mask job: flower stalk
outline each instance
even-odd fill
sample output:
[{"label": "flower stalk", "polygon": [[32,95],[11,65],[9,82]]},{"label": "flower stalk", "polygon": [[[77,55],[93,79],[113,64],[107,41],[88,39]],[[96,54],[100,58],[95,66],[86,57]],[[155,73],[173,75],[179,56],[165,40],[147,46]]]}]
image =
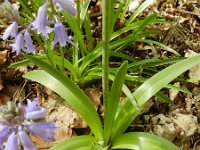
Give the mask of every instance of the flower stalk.
[{"label": "flower stalk", "polygon": [[111,23],[111,18],[110,14],[111,10],[111,5],[112,5],[111,1],[103,0],[102,3],[102,8],[103,16],[102,21],[103,25],[102,30],[102,38],[103,42],[102,51],[102,76],[103,94],[103,99],[105,112],[104,127],[104,141],[106,145],[109,141],[109,135],[106,128],[107,124],[107,119],[110,119],[106,116],[110,116],[106,113],[108,113],[108,110],[106,109],[110,109],[108,107],[109,95],[109,81],[108,77],[109,71],[109,43],[110,39]]}]

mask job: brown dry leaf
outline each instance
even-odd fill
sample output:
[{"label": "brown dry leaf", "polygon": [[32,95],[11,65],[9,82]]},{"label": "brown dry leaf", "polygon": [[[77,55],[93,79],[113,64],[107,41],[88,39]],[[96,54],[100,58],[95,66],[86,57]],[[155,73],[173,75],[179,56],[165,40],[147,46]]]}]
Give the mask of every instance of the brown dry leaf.
[{"label": "brown dry leaf", "polygon": [[101,104],[100,99],[101,93],[99,89],[93,88],[87,88],[85,91],[86,95],[88,96],[95,107],[96,111],[98,108]]},{"label": "brown dry leaf", "polygon": [[14,99],[12,100],[17,100],[22,101],[24,99],[25,95],[25,89],[21,86],[17,86],[16,84],[16,86],[8,84],[5,86],[5,88],[9,94],[10,95],[12,95],[10,96]]},{"label": "brown dry leaf", "polygon": [[[169,92],[169,97],[172,101],[175,100],[175,99],[178,95],[179,91],[178,91],[174,89],[170,89]],[[176,82],[174,85],[174,86],[179,87],[180,87],[180,82]]]},{"label": "brown dry leaf", "polygon": [[194,135],[194,134],[197,130],[198,123],[197,118],[198,117],[189,114],[189,115],[182,114],[178,113],[178,114],[175,115],[177,116],[174,116],[173,120],[176,125],[181,129],[181,135],[184,137],[189,137],[193,135]]},{"label": "brown dry leaf", "polygon": [[[198,80],[199,83],[200,79],[200,64],[199,64],[195,66],[189,70],[189,72],[188,76],[192,79],[194,79]],[[189,51],[185,53],[185,57],[191,57],[199,54],[191,50],[189,50]]]},{"label": "brown dry leaf", "polygon": [[173,141],[175,139],[176,135],[176,131],[174,126],[172,122],[172,119],[163,115],[164,114],[160,114],[155,116],[152,118],[152,123],[154,124],[153,127],[153,133],[155,133],[155,134],[163,137],[171,141]]},{"label": "brown dry leaf", "polygon": [[3,84],[1,78],[1,72],[0,75],[0,90],[4,89],[3,88]]},{"label": "brown dry leaf", "polygon": [[11,96],[10,98],[7,94],[3,93],[0,93],[0,105],[5,105],[9,100],[10,102]]},{"label": "brown dry leaf", "polygon": [[56,131],[56,133],[55,142],[50,142],[52,143],[45,142],[42,140],[36,137],[32,138],[38,148],[47,149],[52,146],[56,143],[60,142],[66,139],[70,138],[74,135],[72,127],[73,128],[84,128],[88,127],[86,123],[75,111],[70,108],[64,100],[55,94],[54,93],[51,97],[50,96],[46,102],[45,102],[43,107],[47,110],[46,122],[55,120],[54,124],[58,126],[58,128]]},{"label": "brown dry leaf", "polygon": [[3,50],[5,51],[0,51],[0,66],[4,64],[7,60],[8,56],[8,50]]}]

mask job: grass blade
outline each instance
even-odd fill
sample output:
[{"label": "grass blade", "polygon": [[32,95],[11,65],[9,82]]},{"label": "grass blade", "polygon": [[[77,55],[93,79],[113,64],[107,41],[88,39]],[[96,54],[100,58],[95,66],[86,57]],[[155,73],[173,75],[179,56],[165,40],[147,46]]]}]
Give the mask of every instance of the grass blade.
[{"label": "grass blade", "polygon": [[146,0],[143,4],[142,2],[142,6],[141,4],[140,6],[132,15],[126,23],[126,25],[130,25],[128,24],[132,23],[133,20],[143,11],[148,7],[155,1],[153,0]]}]

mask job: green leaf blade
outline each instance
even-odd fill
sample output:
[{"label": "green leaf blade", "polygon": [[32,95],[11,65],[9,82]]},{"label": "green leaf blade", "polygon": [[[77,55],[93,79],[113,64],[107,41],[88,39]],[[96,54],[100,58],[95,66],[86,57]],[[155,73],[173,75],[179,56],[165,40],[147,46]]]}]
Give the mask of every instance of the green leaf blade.
[{"label": "green leaf blade", "polygon": [[182,150],[170,142],[165,139],[162,138],[152,134],[141,132],[133,132],[131,133],[124,134],[120,136],[113,140],[112,150],[113,149],[126,149],[143,150]]},{"label": "green leaf blade", "polygon": [[[199,63],[200,63],[200,55],[198,55],[181,61],[159,72],[155,75],[142,84],[133,94],[134,97],[137,101],[138,105],[142,108],[145,103],[154,95],[161,89],[167,85],[170,82],[176,78],[181,74]],[[123,133],[132,121],[140,112],[135,109],[134,108],[130,101],[131,100],[126,99],[121,106],[116,117],[115,123],[116,127],[115,127],[113,132],[113,136],[119,135]]]},{"label": "green leaf blade", "polygon": [[85,120],[88,124],[95,135],[97,139],[102,140],[103,136],[102,135],[102,127],[100,119],[90,100],[69,78],[48,64],[44,62],[39,59],[29,56],[25,56],[31,61],[46,71],[38,70],[26,73],[24,76],[25,78],[33,80],[38,82],[46,86],[51,89],[57,93],[67,101]]},{"label": "green leaf blade", "polygon": [[57,144],[51,148],[49,149],[52,150],[88,150],[92,149],[93,145],[95,142],[95,138],[92,136],[84,135],[86,136],[80,136],[69,139],[63,141],[58,144]]}]

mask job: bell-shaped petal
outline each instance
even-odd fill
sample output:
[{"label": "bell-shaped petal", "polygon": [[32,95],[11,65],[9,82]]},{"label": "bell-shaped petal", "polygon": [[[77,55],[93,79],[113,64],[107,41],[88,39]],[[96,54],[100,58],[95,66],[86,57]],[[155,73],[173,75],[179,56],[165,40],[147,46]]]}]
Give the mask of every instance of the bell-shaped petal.
[{"label": "bell-shaped petal", "polygon": [[19,33],[16,38],[16,39],[15,43],[9,45],[12,46],[12,52],[16,52],[17,56],[21,51],[22,49],[24,52],[24,37],[22,33]]},{"label": "bell-shaped petal", "polygon": [[54,30],[54,35],[55,33],[54,37],[54,41],[52,43],[52,49],[53,49],[55,45],[59,42],[60,46],[64,47],[66,44],[66,42],[71,43],[69,44],[75,45],[74,43],[67,34],[64,27],[62,23],[57,23],[56,25],[55,23]]},{"label": "bell-shaped petal", "polygon": [[48,33],[52,32],[53,30],[52,28],[48,27],[48,24],[50,24],[50,21],[48,21],[48,17],[47,10],[49,4],[47,3],[45,4],[39,8],[37,16],[35,20],[35,21],[32,22],[33,30],[37,30],[37,34],[41,34],[47,39],[49,38]]},{"label": "bell-shaped petal", "polygon": [[22,145],[24,149],[25,150],[37,150],[37,149],[30,139],[26,132],[22,130],[21,129],[18,133],[18,136]]},{"label": "bell-shaped petal", "polygon": [[38,107],[38,100],[36,97],[31,103],[31,100],[27,99],[28,106],[26,108],[26,113],[25,118],[28,119],[34,120],[37,119],[45,118],[46,112],[46,110],[44,108]]},{"label": "bell-shaped petal", "polygon": [[24,33],[24,39],[26,43],[26,48],[25,52],[28,53],[36,53],[36,49],[35,49],[33,44],[32,41],[30,33],[27,31]]},{"label": "bell-shaped petal", "polygon": [[63,9],[67,11],[72,15],[74,16],[78,13],[77,12],[75,8],[75,2],[71,0],[57,0],[59,5],[58,5],[60,8],[61,11]]},{"label": "bell-shaped petal", "polygon": [[18,142],[17,137],[14,132],[8,137],[8,138],[5,149],[3,150],[18,150]]},{"label": "bell-shaped petal", "polygon": [[11,36],[12,37],[16,37],[18,33],[18,24],[15,22],[13,22],[13,23],[9,25],[7,29],[5,31],[2,37],[3,41],[4,40]]},{"label": "bell-shaped petal", "polygon": [[54,130],[58,127],[50,123],[44,122],[38,122],[27,126],[27,130],[36,136],[38,136],[44,140],[48,142],[51,142],[53,139],[54,141],[54,139],[56,135],[54,131]]},{"label": "bell-shaped petal", "polygon": [[8,138],[7,137],[11,132],[9,128],[9,127],[2,125],[0,125],[0,150],[2,148],[4,140],[6,139],[4,138]]}]

